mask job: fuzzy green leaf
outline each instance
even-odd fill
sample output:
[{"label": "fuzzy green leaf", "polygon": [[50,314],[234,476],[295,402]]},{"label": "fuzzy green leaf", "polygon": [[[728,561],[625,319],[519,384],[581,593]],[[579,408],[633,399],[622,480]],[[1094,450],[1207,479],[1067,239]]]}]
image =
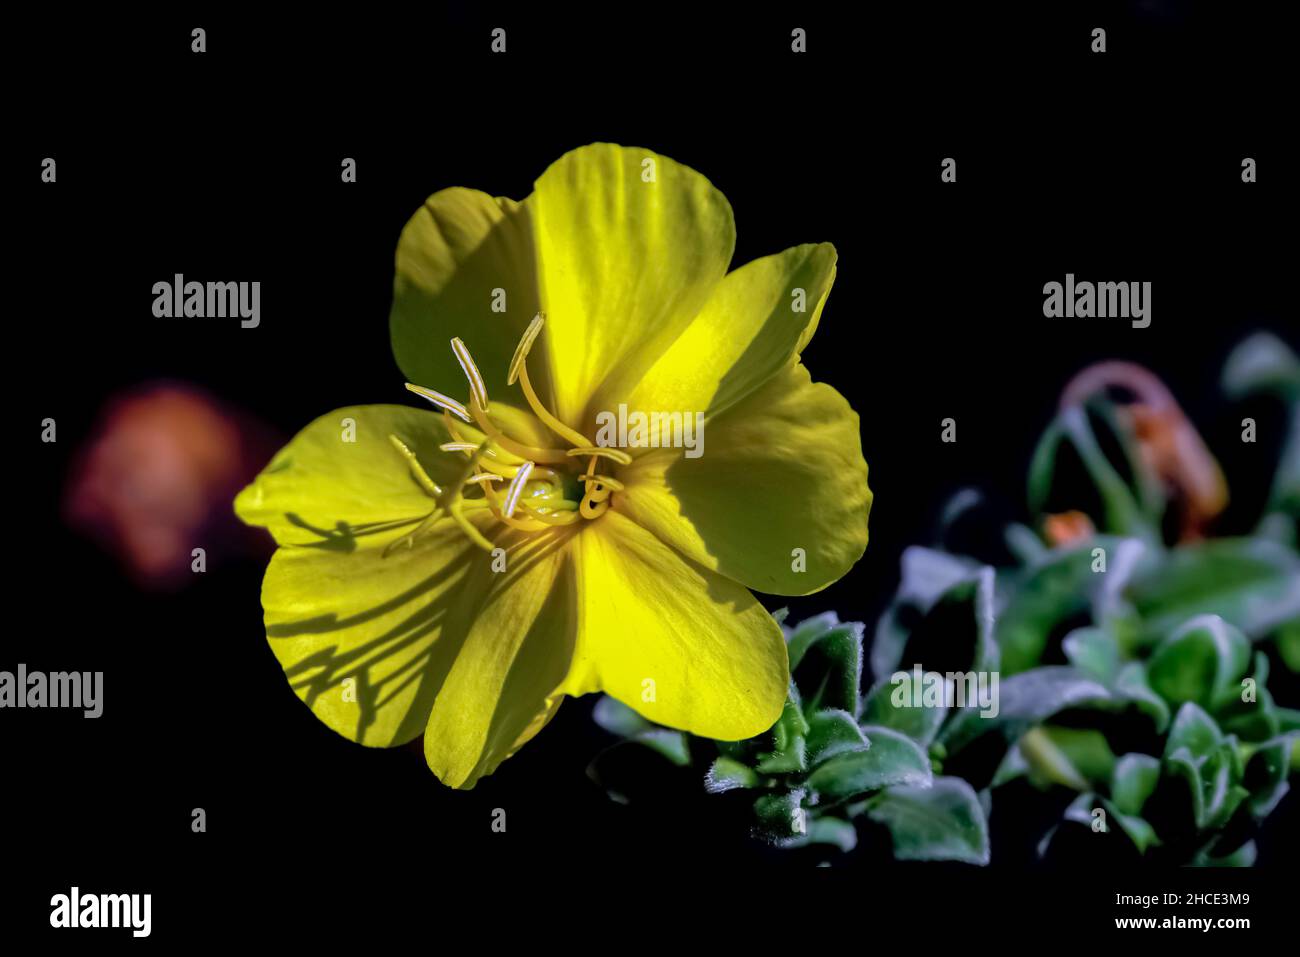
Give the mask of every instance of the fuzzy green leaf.
[{"label": "fuzzy green leaf", "polygon": [[1156,648],[1147,666],[1147,675],[1152,689],[1173,705],[1191,701],[1209,709],[1221,699],[1226,689],[1230,691],[1248,667],[1250,656],[1250,643],[1238,630],[1217,616],[1203,615],[1186,622]]},{"label": "fuzzy green leaf", "polygon": [[1118,672],[1120,664],[1120,648],[1113,634],[1102,628],[1089,627],[1073,630],[1063,639],[1062,648],[1069,662],[1085,674],[1107,684],[1113,681]]},{"label": "fuzzy green leaf", "polygon": [[913,740],[894,730],[878,726],[867,726],[862,729],[870,743],[869,749],[840,755],[829,760],[813,771],[807,778],[807,786],[830,801],[844,800],[871,791],[894,785],[928,785],[931,779],[930,761],[925,753]]},{"label": "fuzzy green leaf", "polygon": [[984,716],[978,707],[965,707],[945,726],[939,738],[952,753],[988,731],[999,728],[1012,737],[1019,736],[1028,725],[1041,721],[1060,711],[1081,705],[1113,699],[1111,693],[1102,685],[1073,668],[1064,666],[1047,666],[1007,678],[1000,682],[999,709],[996,716]]},{"label": "fuzzy green leaf", "polygon": [[714,761],[706,775],[705,784],[706,791],[714,794],[736,789],[744,789],[756,787],[760,780],[759,775],[751,768],[738,761],[725,757],[719,757]]},{"label": "fuzzy green leaf", "polygon": [[1110,789],[1111,799],[1122,814],[1140,815],[1147,799],[1151,796],[1157,785],[1160,773],[1160,760],[1154,756],[1138,753],[1128,753],[1119,758],[1115,765],[1111,778]]},{"label": "fuzzy green leaf", "polygon": [[986,817],[976,794],[967,782],[959,778],[939,777],[928,787],[908,786],[892,787],[867,802],[866,813],[873,820],[886,826],[892,834],[894,855],[897,859],[931,861],[944,860],[983,865],[989,863],[989,843]]},{"label": "fuzzy green leaf", "polygon": [[807,736],[807,760],[809,765],[814,767],[840,754],[867,750],[870,744],[852,715],[842,710],[827,709],[815,713],[808,719],[809,729]]},{"label": "fuzzy green leaf", "polygon": [[892,679],[878,684],[868,695],[864,703],[862,718],[865,723],[891,728],[905,734],[922,746],[928,746],[949,712],[945,705],[926,706],[922,703],[924,680],[911,671],[900,674],[898,684]]},{"label": "fuzzy green leaf", "polygon": [[1261,637],[1280,624],[1300,615],[1300,555],[1277,543],[1260,539],[1221,539],[1174,549],[1160,567],[1140,573],[1134,579],[1127,594],[1144,623],[1144,641],[1157,642],[1190,619],[1202,614],[1216,614],[1254,640]]}]

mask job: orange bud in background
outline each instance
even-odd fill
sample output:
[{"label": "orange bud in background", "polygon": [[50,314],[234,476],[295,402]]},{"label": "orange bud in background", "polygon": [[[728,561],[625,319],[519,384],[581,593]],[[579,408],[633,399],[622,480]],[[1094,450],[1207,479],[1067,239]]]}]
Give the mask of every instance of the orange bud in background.
[{"label": "orange bud in background", "polygon": [[256,472],[267,457],[260,451],[274,447],[262,438],[263,427],[231,411],[196,388],[182,384],[160,384],[111,401],[94,433],[76,455],[64,501],[67,523],[115,553],[141,585],[160,587],[178,586],[192,573],[193,549],[203,547],[206,561],[221,555],[241,533],[232,511],[233,496]]}]

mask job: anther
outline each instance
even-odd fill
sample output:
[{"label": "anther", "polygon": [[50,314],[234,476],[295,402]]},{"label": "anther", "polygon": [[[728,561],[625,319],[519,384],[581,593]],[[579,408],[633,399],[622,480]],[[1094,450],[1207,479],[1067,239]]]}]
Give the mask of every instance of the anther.
[{"label": "anther", "polygon": [[458,337],[451,339],[452,349],[461,367],[469,382],[472,402],[484,411],[488,411],[488,399],[483,379],[463,341]]},{"label": "anther", "polygon": [[471,423],[472,419],[469,412],[465,406],[456,400],[437,391],[407,382],[405,386],[408,390],[422,397],[436,406],[456,415],[467,423]]},{"label": "anther", "polygon": [[533,468],[533,462],[525,462],[518,470],[509,485],[502,511],[507,518],[513,516],[521,494],[528,480]]}]

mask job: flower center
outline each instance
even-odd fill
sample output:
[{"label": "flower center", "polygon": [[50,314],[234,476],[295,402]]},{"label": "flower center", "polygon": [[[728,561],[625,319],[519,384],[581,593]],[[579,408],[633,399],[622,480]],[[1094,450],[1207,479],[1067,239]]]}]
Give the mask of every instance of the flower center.
[{"label": "flower center", "polygon": [[407,460],[417,481],[438,505],[417,528],[388,547],[411,541],[444,513],[453,518],[472,541],[490,551],[494,546],[465,515],[469,511],[489,510],[497,520],[512,527],[532,531],[598,518],[610,507],[612,495],[624,487],[611,473],[612,466],[598,472],[598,463],[628,464],[632,458],[622,450],[597,446],[590,438],[560,421],[539,400],[528,376],[526,359],[545,321],[540,313],[529,324],[516,349],[508,371],[508,385],[518,383],[536,418],[570,445],[569,449],[529,445],[509,435],[510,419],[502,410],[492,414],[484,381],[462,339],[451,339],[451,347],[469,382],[470,400],[467,405],[437,391],[409,383],[405,387],[441,409],[453,440],[440,446],[444,452],[465,456],[465,465],[457,481],[445,489],[432,481],[412,453],[395,435],[389,438]]}]

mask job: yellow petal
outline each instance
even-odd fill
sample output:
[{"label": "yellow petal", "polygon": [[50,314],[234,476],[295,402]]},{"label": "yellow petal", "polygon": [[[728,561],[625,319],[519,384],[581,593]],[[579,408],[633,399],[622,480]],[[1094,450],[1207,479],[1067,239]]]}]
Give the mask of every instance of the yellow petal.
[{"label": "yellow petal", "polygon": [[649,150],[595,143],[564,155],[542,174],[529,201],[537,244],[539,277],[547,326],[541,338],[547,343],[558,418],[581,429],[590,429],[595,412],[608,406],[609,398],[626,393],[701,310],[726,271],[734,249],[735,231],[731,207],[703,175]]},{"label": "yellow petal", "polygon": [[862,555],[868,541],[868,519],[872,498],[861,448],[858,416],[832,387],[811,381],[807,369],[800,364],[788,368],[716,419],[706,419],[702,455],[691,460],[676,449],[652,450],[618,473],[627,488],[613,499],[615,508],[694,560],[753,589],[770,594],[797,595],[813,593],[843,576]]},{"label": "yellow petal", "polygon": [[[527,205],[466,188],[448,188],[431,195],[407,223],[398,242],[390,331],[394,356],[408,381],[464,399],[469,387],[449,344],[452,338],[461,337],[478,367],[493,401],[507,396],[506,376],[518,340],[539,310],[533,231]],[[543,343],[538,344],[538,361],[530,367],[537,390],[544,399],[551,393]]]},{"label": "yellow petal", "polygon": [[613,510],[581,530],[572,547],[578,586],[577,600],[581,624],[572,669],[561,690],[574,695],[603,690],[654,722],[727,741],[747,738],[767,730],[780,715],[788,688],[788,658],[780,628],[747,590],[732,581],[690,563],[638,525]]},{"label": "yellow petal", "polygon": [[410,466],[389,437],[395,435],[412,451],[425,471],[435,482],[450,483],[464,461],[437,448],[450,439],[439,414],[419,408],[394,405],[371,405],[342,408],[321,416],[305,427],[235,499],[236,513],[249,524],[267,527],[280,544],[308,544],[352,552],[363,539],[401,522],[416,523],[432,509],[432,500],[413,476]]},{"label": "yellow petal", "polygon": [[753,261],[725,276],[704,308],[625,399],[630,410],[702,412],[711,418],[720,414],[788,366],[814,334],[835,276],[836,252],[831,244],[802,245]]},{"label": "yellow petal", "polygon": [[[538,560],[545,535],[531,536],[525,549],[483,510],[466,514],[479,530],[506,550],[508,573],[493,572],[497,557],[476,547],[452,519],[437,519],[410,542],[406,540],[436,505],[412,475],[409,461],[387,437],[396,433],[433,479],[449,486],[465,464],[462,456],[436,451],[448,437],[440,415],[402,406],[366,406],[338,410],[316,420],[298,435],[239,498],[236,507],[245,521],[270,527],[281,543],[266,572],[262,594],[268,640],[294,691],[327,726],[350,739],[369,746],[393,746],[413,740],[432,723],[439,733],[427,746],[431,754],[449,756],[435,767],[454,785],[470,784],[536,734],[555,712],[561,697],[552,693],[567,671],[572,640],[558,644],[556,657],[547,656],[530,622],[537,611],[527,603],[548,589],[553,568]],[[572,634],[572,616],[548,617]],[[494,687],[489,679],[495,668],[506,676]],[[516,580],[522,587],[503,597]]]},{"label": "yellow petal", "polygon": [[281,546],[273,556],[263,582],[262,596],[268,641],[295,692],[327,726],[347,738],[369,746],[393,746],[415,739],[424,729],[430,710],[457,652],[455,642],[443,640],[445,623],[469,569],[488,562],[491,556],[472,544],[452,520],[438,523],[412,547],[386,548],[403,530],[359,537],[353,551],[298,545]]},{"label": "yellow petal", "polygon": [[576,624],[573,606],[573,578],[566,559],[567,545],[574,535],[568,528],[546,533],[522,534],[514,532],[497,542],[507,548],[506,570],[494,572],[488,560],[473,564],[444,629],[443,640],[456,646],[455,660],[436,698],[425,734],[425,756],[430,767],[444,783],[454,787],[471,787],[540,730],[558,707],[557,689],[567,673],[574,645]]}]

